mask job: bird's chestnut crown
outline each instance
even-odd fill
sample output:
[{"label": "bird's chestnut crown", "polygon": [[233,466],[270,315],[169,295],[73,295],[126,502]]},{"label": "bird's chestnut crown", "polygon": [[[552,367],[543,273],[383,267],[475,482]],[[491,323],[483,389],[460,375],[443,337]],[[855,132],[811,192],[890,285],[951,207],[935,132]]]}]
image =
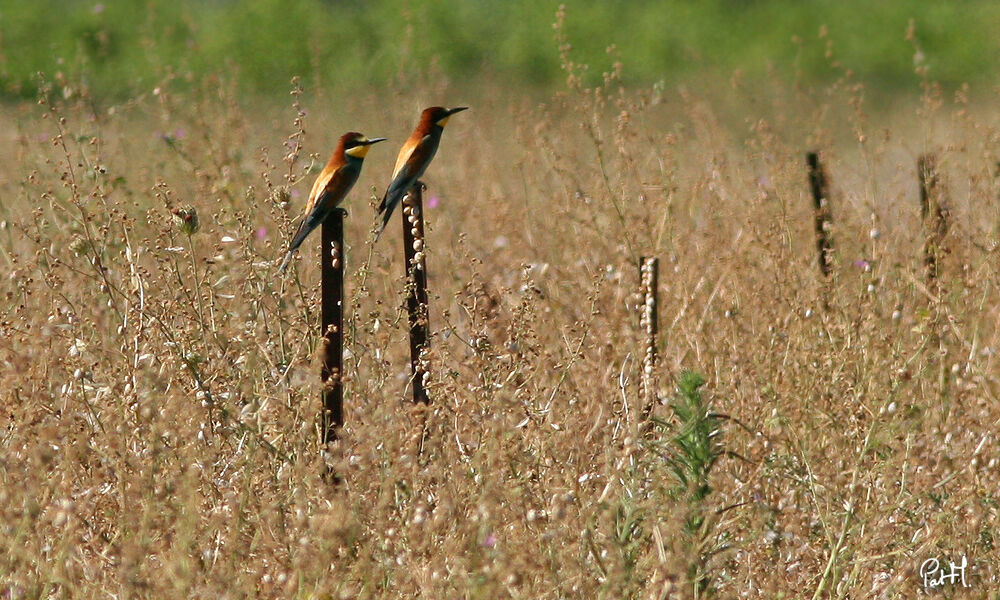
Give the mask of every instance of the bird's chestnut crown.
[{"label": "bird's chestnut crown", "polygon": [[443,128],[447,123],[451,116],[456,113],[467,109],[469,107],[459,107],[448,109],[441,107],[434,107],[431,109],[433,112],[433,120],[435,124]]}]

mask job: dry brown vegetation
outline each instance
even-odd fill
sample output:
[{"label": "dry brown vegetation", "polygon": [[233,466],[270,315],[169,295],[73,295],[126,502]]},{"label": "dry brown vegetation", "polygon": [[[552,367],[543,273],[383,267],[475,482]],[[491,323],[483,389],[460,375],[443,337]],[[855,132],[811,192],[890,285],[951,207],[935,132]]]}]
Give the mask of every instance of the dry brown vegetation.
[{"label": "dry brown vegetation", "polygon": [[[56,85],[40,105],[7,107],[3,116],[0,340],[0,598],[500,598],[914,598],[920,593],[922,560],[969,558],[968,587],[946,586],[944,597],[981,598],[998,587],[998,348],[998,131],[995,119],[927,87],[922,103],[884,126],[865,113],[861,90],[844,82],[817,94],[781,93],[763,103],[736,83],[740,128],[726,126],[711,102],[691,92],[619,91],[614,72],[599,90],[583,89],[572,75],[566,92],[540,105],[502,94],[482,95],[452,121],[426,179],[433,352],[430,409],[414,409],[407,399],[408,364],[398,224],[373,248],[371,204],[388,179],[395,152],[424,104],[465,101],[447,85],[416,87],[420,92],[348,102],[305,93],[291,112],[246,102],[223,80],[180,94],[171,85],[109,110]],[[317,233],[284,279],[274,267],[312,180],[337,135],[352,128],[393,140],[373,149],[349,202],[347,427],[325,460],[319,443]],[[658,426],[646,431],[639,416],[638,256],[661,258]],[[951,207],[938,284],[925,283],[915,157],[936,151]],[[803,151],[818,147],[832,178],[835,256],[828,311],[824,310]],[[677,454],[685,426],[670,407],[682,369],[704,374],[703,397],[721,417],[712,418],[714,469]],[[173,221],[170,210],[188,206],[199,213],[201,230],[188,237]],[[708,473],[708,485],[678,483],[678,471]],[[343,478],[337,487],[322,478],[326,459]]]}]

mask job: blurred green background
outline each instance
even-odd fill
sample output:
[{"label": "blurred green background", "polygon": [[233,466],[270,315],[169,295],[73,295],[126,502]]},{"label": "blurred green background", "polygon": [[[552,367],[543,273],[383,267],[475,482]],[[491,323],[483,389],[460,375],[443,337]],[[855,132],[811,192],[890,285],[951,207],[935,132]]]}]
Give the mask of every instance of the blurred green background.
[{"label": "blurred green background", "polygon": [[[127,1],[3,0],[0,4],[0,98],[33,98],[39,85],[38,72],[84,86],[96,98],[121,98],[149,88],[171,74],[193,82],[208,73],[232,73],[244,91],[286,95],[292,75],[301,75],[305,86],[336,90],[385,87],[406,76],[443,76],[456,85],[495,82],[545,90],[564,83],[553,25],[559,2],[528,0],[442,0],[426,2],[403,0],[213,0]],[[776,76],[810,85],[831,81],[842,73],[831,62],[836,61],[877,92],[918,91],[914,44],[905,38],[911,18],[930,78],[952,88],[965,82],[986,90],[997,85],[1000,54],[1000,2],[981,0],[815,0],[580,0],[566,3],[565,33],[575,61],[591,65],[587,75],[597,82],[614,60],[606,49],[614,43],[628,84],[643,85],[711,80],[724,82],[738,70],[746,79]]]}]

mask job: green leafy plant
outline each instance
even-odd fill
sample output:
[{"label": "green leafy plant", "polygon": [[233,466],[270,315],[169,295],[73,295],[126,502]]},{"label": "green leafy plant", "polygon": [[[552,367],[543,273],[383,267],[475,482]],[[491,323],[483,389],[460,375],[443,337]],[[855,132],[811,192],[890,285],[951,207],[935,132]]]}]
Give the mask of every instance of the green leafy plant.
[{"label": "green leafy plant", "polygon": [[710,476],[719,459],[728,454],[722,443],[722,427],[725,416],[713,412],[699,390],[705,385],[705,377],[695,371],[684,371],[677,382],[677,395],[670,404],[674,418],[673,423],[654,421],[655,427],[666,434],[661,451],[676,481],[671,493],[684,511],[683,522],[684,548],[688,556],[687,575],[693,587],[692,592],[695,598],[710,594],[710,559],[727,548],[720,539],[719,516],[724,512],[713,507],[712,490]]}]

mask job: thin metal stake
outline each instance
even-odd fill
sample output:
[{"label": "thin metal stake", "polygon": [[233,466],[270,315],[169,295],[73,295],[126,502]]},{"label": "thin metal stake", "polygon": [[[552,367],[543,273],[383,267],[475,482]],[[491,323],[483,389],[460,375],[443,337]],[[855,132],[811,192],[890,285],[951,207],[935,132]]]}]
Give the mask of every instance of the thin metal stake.
[{"label": "thin metal stake", "polygon": [[940,258],[945,251],[944,239],[948,229],[948,211],[944,201],[944,191],[936,165],[936,160],[933,154],[924,154],[919,157],[917,166],[920,189],[921,216],[925,235],[924,252],[925,275],[929,286],[934,292],[940,273]]},{"label": "thin metal stake", "polygon": [[407,305],[409,329],[413,399],[415,403],[429,404],[429,399],[425,387],[428,376],[426,361],[424,354],[429,347],[428,335],[429,327],[426,262],[422,197],[423,185],[418,181],[402,201],[402,217],[405,261],[407,273]]},{"label": "thin metal stake", "polygon": [[346,211],[336,207],[322,224],[321,287],[321,333],[324,347],[321,377],[323,384],[323,437],[324,449],[328,443],[337,439],[337,429],[343,426],[343,326],[344,292],[343,221]]},{"label": "thin metal stake", "polygon": [[641,257],[640,262],[640,289],[643,303],[640,314],[640,327],[643,333],[643,348],[642,371],[640,379],[640,398],[643,403],[642,420],[647,422],[657,400],[656,393],[656,372],[658,360],[657,340],[658,332],[658,257]]},{"label": "thin metal stake", "polygon": [[832,211],[830,205],[829,187],[828,178],[816,152],[808,152],[807,157],[807,163],[809,170],[809,181],[814,204],[815,232],[819,264],[821,273],[825,279],[829,279],[833,269],[833,241],[831,229],[832,225]]}]

